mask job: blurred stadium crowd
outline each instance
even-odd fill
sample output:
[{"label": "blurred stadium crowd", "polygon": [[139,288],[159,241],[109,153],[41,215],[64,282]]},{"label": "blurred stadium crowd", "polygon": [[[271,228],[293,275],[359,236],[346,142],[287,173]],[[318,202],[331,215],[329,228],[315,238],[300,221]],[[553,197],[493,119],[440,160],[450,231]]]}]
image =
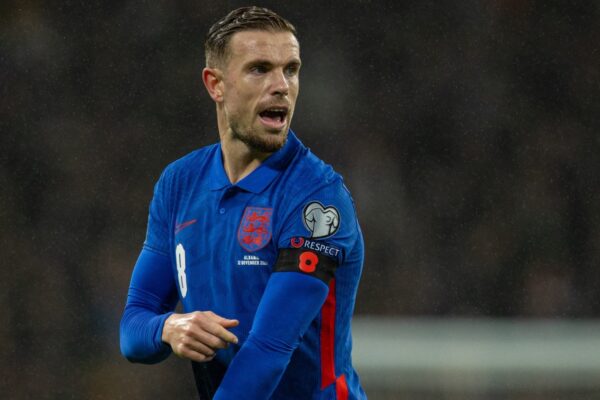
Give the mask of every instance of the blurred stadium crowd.
[{"label": "blurred stadium crowd", "polygon": [[[291,20],[298,28],[303,60],[300,98],[292,127],[312,150],[342,173],[355,199],[366,240],[367,255],[356,313],[404,316],[600,317],[600,90],[600,5],[596,2],[521,1],[401,2],[364,0],[337,4],[262,2]],[[62,2],[54,6],[33,0],[0,4],[0,302],[0,393],[11,393],[10,398],[107,398],[191,398],[194,389],[188,364],[169,360],[167,365],[154,368],[128,365],[118,354],[118,325],[132,267],[144,238],[147,208],[155,181],[167,163],[218,139],[213,105],[202,87],[203,37],[211,23],[242,2],[177,2]]]}]

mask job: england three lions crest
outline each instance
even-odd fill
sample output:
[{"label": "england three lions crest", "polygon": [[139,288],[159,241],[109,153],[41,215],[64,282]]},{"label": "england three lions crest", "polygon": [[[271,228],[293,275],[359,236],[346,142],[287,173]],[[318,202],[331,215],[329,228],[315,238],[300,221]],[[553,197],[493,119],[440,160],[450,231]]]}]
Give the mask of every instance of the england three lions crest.
[{"label": "england three lions crest", "polygon": [[272,226],[271,219],[273,210],[271,208],[255,207],[246,207],[238,231],[238,241],[243,248],[250,252],[256,251],[266,246],[269,242],[272,236]]}]

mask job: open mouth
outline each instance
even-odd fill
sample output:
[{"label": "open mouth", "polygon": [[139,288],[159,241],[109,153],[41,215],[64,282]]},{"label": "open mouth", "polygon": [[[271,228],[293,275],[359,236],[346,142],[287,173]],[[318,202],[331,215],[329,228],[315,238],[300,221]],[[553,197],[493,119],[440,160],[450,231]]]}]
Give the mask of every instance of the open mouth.
[{"label": "open mouth", "polygon": [[259,113],[259,117],[263,124],[267,126],[272,128],[279,129],[285,126],[286,121],[288,113],[288,109],[285,107],[270,107]]}]

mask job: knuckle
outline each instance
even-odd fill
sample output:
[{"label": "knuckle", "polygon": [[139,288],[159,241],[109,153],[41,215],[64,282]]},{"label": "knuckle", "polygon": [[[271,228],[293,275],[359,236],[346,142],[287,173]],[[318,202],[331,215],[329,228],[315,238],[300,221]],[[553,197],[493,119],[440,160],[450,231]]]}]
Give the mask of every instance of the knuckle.
[{"label": "knuckle", "polygon": [[199,320],[200,325],[206,330],[213,324],[212,320],[210,318],[204,317],[200,322]]},{"label": "knuckle", "polygon": [[192,313],[192,320],[193,320],[197,321],[202,319],[203,317],[203,316],[202,312],[196,311]]}]

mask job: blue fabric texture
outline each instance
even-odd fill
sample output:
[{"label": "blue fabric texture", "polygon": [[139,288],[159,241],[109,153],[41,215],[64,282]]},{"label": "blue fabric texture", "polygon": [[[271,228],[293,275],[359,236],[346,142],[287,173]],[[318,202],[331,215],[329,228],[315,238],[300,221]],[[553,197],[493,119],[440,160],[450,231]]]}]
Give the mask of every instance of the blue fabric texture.
[{"label": "blue fabric texture", "polygon": [[[328,285],[309,273],[314,264],[299,259],[297,272],[274,272],[282,251],[291,249],[301,257],[314,257],[325,266],[325,257],[334,261],[335,299],[335,328],[332,353],[336,378],[345,375],[350,399],[366,398],[351,362],[351,337],[350,324],[364,257],[363,237],[357,220],[354,202],[340,175],[306,148],[290,129],[285,146],[263,161],[260,166],[239,182],[232,184],[225,173],[220,143],[199,149],[170,164],[163,172],[155,186],[149,212],[147,233],[142,254],[135,267],[121,329],[122,353],[135,362],[156,362],[168,356],[169,350],[159,341],[166,314],[173,311],[177,297],[185,312],[210,310],[222,317],[239,320],[239,326],[230,329],[239,339],[240,344],[218,351],[213,363],[223,366],[226,371],[218,393],[219,399],[240,398],[259,398],[275,400],[335,399],[335,383],[322,388],[321,307]],[[238,386],[245,387],[243,396],[239,397]],[[252,388],[255,397],[248,397]],[[219,386],[220,378],[212,385]],[[146,261],[146,252],[152,253]]]},{"label": "blue fabric texture", "polygon": [[256,400],[270,398],[278,384],[293,352],[300,342],[302,335],[307,329],[310,323],[317,315],[328,293],[328,286],[314,277],[295,272],[278,272],[271,276],[256,314],[254,322],[248,338],[230,365],[227,373],[214,399],[216,400],[241,399]]},{"label": "blue fabric texture", "polygon": [[126,305],[120,326],[120,346],[122,354],[130,361],[145,363],[154,363],[164,360],[171,352],[170,347],[162,342],[161,338],[165,320],[170,316],[177,301],[175,285],[170,267],[170,261],[168,257],[148,249],[143,249],[135,265],[131,281]]}]

